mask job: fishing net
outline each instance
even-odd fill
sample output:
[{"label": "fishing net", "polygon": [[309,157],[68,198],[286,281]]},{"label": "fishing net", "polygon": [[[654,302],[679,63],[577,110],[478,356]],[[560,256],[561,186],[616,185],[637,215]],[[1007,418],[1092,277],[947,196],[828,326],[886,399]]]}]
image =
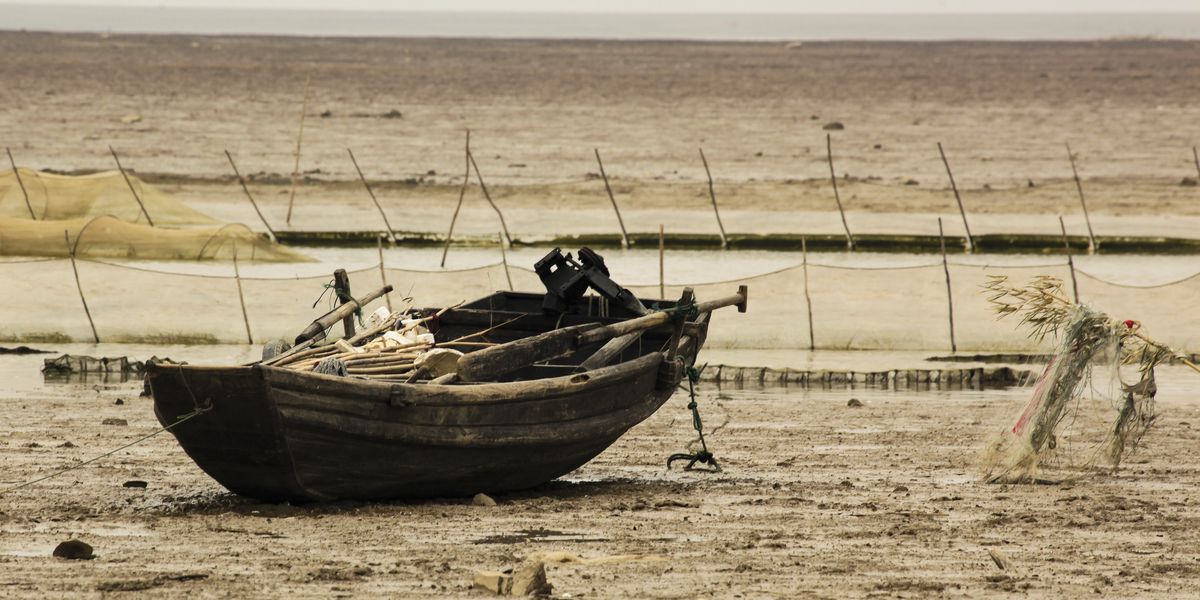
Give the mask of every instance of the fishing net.
[{"label": "fishing net", "polygon": [[233,224],[220,227],[203,227],[183,229],[170,229],[126,222],[108,215],[94,218],[47,221],[0,217],[0,255],[66,257],[73,250],[78,257],[171,260],[232,260],[235,254],[240,261],[291,262],[310,260],[302,254],[273,242],[262,234],[256,234],[243,225]]},{"label": "fishing net", "polygon": [[82,219],[109,215],[123,221],[146,223],[146,217],[130,189],[132,185],[155,226],[200,225],[216,224],[215,220],[189,207],[179,200],[129,173],[129,184],[118,170],[80,176],[60,175],[19,168],[19,176],[11,170],[0,172],[0,217],[23,219],[52,220]]},{"label": "fishing net", "polygon": [[1096,468],[1117,469],[1126,453],[1134,450],[1154,421],[1154,367],[1176,352],[1142,335],[1136,321],[1117,321],[1089,307],[1071,302],[1063,293],[1061,280],[1051,277],[1039,277],[1025,288],[1009,287],[1006,277],[996,276],[985,287],[1000,317],[1017,315],[1031,337],[1040,340],[1052,335],[1058,339],[1055,353],[1036,382],[1033,394],[1011,427],[995,438],[985,453],[986,481],[1001,483],[1036,482],[1045,468],[1068,477]]}]

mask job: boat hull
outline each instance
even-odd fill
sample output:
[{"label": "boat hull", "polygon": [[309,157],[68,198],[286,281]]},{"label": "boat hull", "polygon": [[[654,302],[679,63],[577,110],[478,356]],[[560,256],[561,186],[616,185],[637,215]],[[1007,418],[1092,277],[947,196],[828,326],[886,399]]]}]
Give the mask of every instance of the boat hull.
[{"label": "boat hull", "polygon": [[528,488],[568,473],[594,458],[629,429],[655,412],[673,394],[678,378],[678,364],[663,364],[663,354],[652,353],[624,363],[592,371],[532,381],[449,386],[368,382],[258,365],[231,367],[156,366],[147,373],[158,417],[166,426],[198,408],[205,412],[171,429],[186,452],[204,471],[233,492],[268,501],[315,501],[433,497],[505,492]]}]

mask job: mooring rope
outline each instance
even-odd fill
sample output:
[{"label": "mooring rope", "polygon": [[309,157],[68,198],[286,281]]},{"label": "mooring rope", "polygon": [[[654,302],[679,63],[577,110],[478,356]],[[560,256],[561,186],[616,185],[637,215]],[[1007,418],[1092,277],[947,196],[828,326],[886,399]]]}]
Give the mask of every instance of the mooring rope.
[{"label": "mooring rope", "polygon": [[[696,470],[712,472],[720,472],[721,468],[714,456],[707,447],[703,429],[703,422],[698,407],[696,396],[695,387],[700,378],[700,373],[703,368],[698,369],[693,366],[684,368],[688,383],[689,400],[688,409],[692,411],[693,426],[697,433],[701,449],[695,452],[681,453],[672,454],[667,460],[667,466],[669,470],[674,461],[685,460],[689,462],[683,468],[687,471]],[[695,469],[697,463],[711,465],[711,469]]]},{"label": "mooring rope", "polygon": [[[204,413],[211,409],[211,405],[202,408],[197,405],[193,396],[193,405],[197,407],[192,411],[178,417],[175,422],[161,428],[127,444],[84,461],[41,477],[15,486],[0,490],[0,497],[9,493],[64,474],[113,455],[121,451],[143,442],[151,438],[171,429]],[[189,387],[188,392],[192,394]]]}]

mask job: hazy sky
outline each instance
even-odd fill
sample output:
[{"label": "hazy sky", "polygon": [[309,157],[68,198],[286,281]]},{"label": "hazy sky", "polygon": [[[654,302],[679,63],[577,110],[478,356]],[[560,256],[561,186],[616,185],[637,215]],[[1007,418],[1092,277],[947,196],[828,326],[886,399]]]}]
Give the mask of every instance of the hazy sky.
[{"label": "hazy sky", "polygon": [[[94,5],[169,6],[263,8],[460,11],[614,12],[745,13],[950,13],[1105,12],[1200,12],[1200,0],[435,0],[86,0],[39,0],[35,4]],[[35,3],[28,0],[0,0],[16,4]]]}]

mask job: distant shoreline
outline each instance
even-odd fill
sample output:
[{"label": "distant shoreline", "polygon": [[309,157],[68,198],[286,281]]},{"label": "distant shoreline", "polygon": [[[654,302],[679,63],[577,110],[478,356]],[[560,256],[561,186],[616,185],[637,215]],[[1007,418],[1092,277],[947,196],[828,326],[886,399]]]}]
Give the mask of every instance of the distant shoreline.
[{"label": "distant shoreline", "polygon": [[1200,40],[1200,12],[1181,13],[1005,14],[623,14],[593,13],[481,13],[249,9],[227,8],[42,6],[0,3],[0,30],[69,33],[248,35],[296,37],[389,37],[639,41],[783,42],[796,41],[1088,41],[1121,39]]}]

